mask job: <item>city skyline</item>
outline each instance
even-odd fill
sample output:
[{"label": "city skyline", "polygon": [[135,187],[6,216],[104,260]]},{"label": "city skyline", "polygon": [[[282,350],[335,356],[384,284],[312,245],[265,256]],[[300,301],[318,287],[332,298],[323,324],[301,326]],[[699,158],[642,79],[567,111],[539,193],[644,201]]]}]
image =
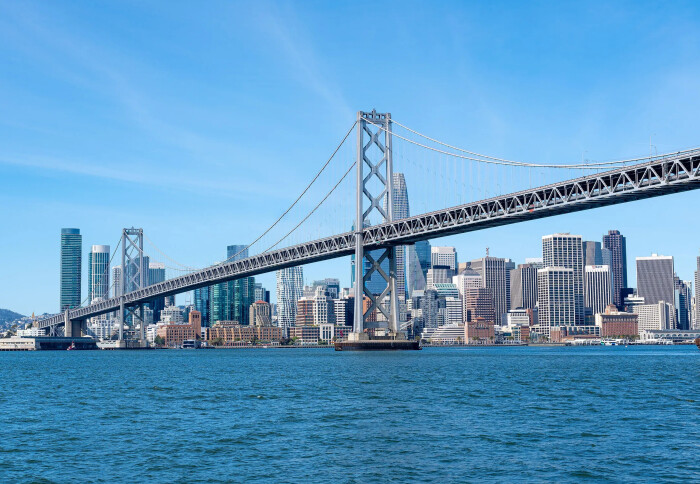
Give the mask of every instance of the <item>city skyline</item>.
[{"label": "city skyline", "polygon": [[[633,13],[637,22],[629,22],[629,11],[607,5],[598,11],[581,5],[564,14],[581,29],[561,32],[545,7],[518,6],[502,14],[497,22],[481,7],[456,7],[450,18],[459,19],[459,27],[436,12],[406,11],[401,19],[388,20],[399,36],[381,40],[398,56],[388,64],[346,44],[353,22],[336,22],[341,30],[331,31],[314,21],[314,11],[307,6],[226,10],[221,15],[231,21],[226,28],[202,14],[173,6],[172,18],[198,19],[196,32],[206,31],[220,41],[207,57],[178,64],[173,53],[189,49],[177,38],[168,46],[148,42],[154,32],[169,32],[172,19],[154,19],[153,31],[135,33],[136,45],[122,37],[125,18],[108,19],[98,6],[83,6],[86,21],[79,21],[54,5],[26,3],[22,5],[4,4],[0,9],[13,24],[0,32],[6,45],[15,45],[22,56],[0,51],[0,59],[13,66],[13,76],[4,76],[0,176],[9,181],[0,199],[8,222],[17,232],[4,243],[9,254],[0,279],[0,306],[26,314],[54,310],[59,272],[54,234],[64,227],[80,227],[84,245],[115,245],[122,227],[139,226],[174,259],[199,268],[221,259],[222,246],[251,241],[302,188],[360,109],[384,109],[408,124],[473,149],[515,159],[546,162],[612,159],[675,150],[698,143],[692,124],[700,100],[690,95],[696,74],[692,46],[699,45],[695,29],[677,29],[699,13],[679,5]],[[593,241],[613,227],[628,236],[628,278],[635,279],[631,258],[656,253],[673,254],[680,279],[691,280],[699,247],[691,245],[698,234],[677,206],[692,206],[698,196],[688,193],[436,240],[437,245],[455,246],[467,261],[490,253],[520,263],[537,253],[537,238],[546,233],[571,232]],[[333,275],[349,286],[345,259],[305,266],[309,281]],[[354,65],[394,72],[392,86],[377,86],[372,79],[356,78]],[[358,20],[359,13],[347,6],[317,6],[330,20]],[[507,33],[500,42],[485,48],[474,45],[472,35],[486,34],[492,27]],[[253,47],[257,61],[226,48],[229,42],[259,38]],[[650,23],[676,33],[660,41],[644,35],[643,25]],[[665,220],[671,232],[652,230],[640,217]],[[600,22],[616,26],[592,41],[589,34]],[[579,54],[573,67],[559,44]],[[274,274],[255,278],[269,288],[274,287]],[[537,30],[520,26],[523,17],[536,19]],[[638,65],[664,65],[639,76]],[[264,131],[278,138],[272,143],[252,134]],[[251,76],[241,76],[225,68],[235,64]],[[452,38],[435,50],[431,38]],[[137,17],[149,7],[130,6]],[[419,180],[406,178],[409,194]],[[26,84],[24,78],[46,79],[38,84]],[[408,50],[401,39],[411,31]],[[166,84],[163,80],[178,78],[183,82]],[[605,82],[596,73],[606,68]]]}]

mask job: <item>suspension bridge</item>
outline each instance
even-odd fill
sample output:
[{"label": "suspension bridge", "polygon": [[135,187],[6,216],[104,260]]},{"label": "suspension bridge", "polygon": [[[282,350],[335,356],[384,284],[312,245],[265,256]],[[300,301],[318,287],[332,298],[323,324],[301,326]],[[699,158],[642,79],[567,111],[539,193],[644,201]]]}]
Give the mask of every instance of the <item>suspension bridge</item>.
[{"label": "suspension bridge", "polygon": [[[89,318],[108,313],[117,313],[121,339],[125,312],[143,315],[143,305],[157,299],[228,281],[304,264],[351,255],[370,264],[355,264],[354,311],[354,333],[362,333],[368,315],[376,310],[384,315],[391,331],[399,330],[396,247],[430,239],[696,189],[700,187],[700,148],[638,158],[598,162],[584,160],[580,163],[533,163],[494,157],[459,148],[423,134],[393,120],[389,113],[360,112],[340,144],[299,196],[270,227],[246,247],[245,251],[269,238],[288,220],[291,228],[266,249],[257,254],[241,258],[242,251],[223,261],[198,269],[180,264],[187,273],[143,288],[143,279],[129,281],[138,288],[127,293],[127,278],[123,277],[118,295],[39,320],[35,324],[54,335],[62,326],[66,336],[79,336]],[[408,179],[410,173],[416,183],[411,189],[438,206],[409,217],[407,208],[396,207],[393,195],[397,161]],[[353,230],[330,231],[336,234],[288,243],[295,237],[303,237],[326,225],[318,222],[318,215],[329,205],[335,210],[325,218]],[[375,272],[386,282],[386,289],[379,295],[367,289],[367,282]],[[302,199],[311,197],[313,184],[323,188],[305,208],[309,210],[293,219]],[[143,260],[143,247],[135,247],[132,238],[121,239]],[[122,246],[122,267],[128,267],[127,248]],[[350,139],[353,130],[357,134],[354,147]],[[368,308],[363,307],[363,298],[371,300]],[[388,259],[388,274],[381,266]],[[346,162],[333,165],[335,158]],[[133,274],[144,273],[141,266]]]}]

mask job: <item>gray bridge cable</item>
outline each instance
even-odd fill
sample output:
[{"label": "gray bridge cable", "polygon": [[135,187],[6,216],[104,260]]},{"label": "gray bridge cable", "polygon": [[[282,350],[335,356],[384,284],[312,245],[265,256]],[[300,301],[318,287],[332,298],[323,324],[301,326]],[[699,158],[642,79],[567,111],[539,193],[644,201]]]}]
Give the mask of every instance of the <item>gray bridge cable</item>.
[{"label": "gray bridge cable", "polygon": [[334,186],[325,196],[304,218],[290,231],[280,239],[274,244],[266,249],[263,253],[267,253],[294,232],[318,209],[335,190],[346,177],[355,166],[357,162],[353,162],[351,166]]},{"label": "gray bridge cable", "polygon": [[[693,152],[698,150],[698,148],[692,148],[676,152],[648,157],[633,158],[622,160],[616,160],[608,162],[604,162],[573,164],[541,164],[521,162],[501,159],[479,154],[444,143],[410,129],[392,119],[392,123],[396,124],[420,136],[443,146],[459,151],[477,156],[481,156],[483,158],[476,158],[462,155],[438,149],[418,142],[410,139],[391,131],[391,135],[418,146],[440,153],[454,157],[487,164],[496,165],[527,167],[589,170],[613,168],[632,162],[663,158],[669,156]],[[386,128],[368,119],[364,120],[383,131],[388,131]]]},{"label": "gray bridge cable", "polygon": [[[259,241],[273,229],[292,209],[308,191],[328,166],[345,142],[357,124],[357,121],[355,121],[331,155],[314,177],[292,204],[281,214],[277,220],[252,242],[235,254],[222,261],[212,264],[212,266],[222,265],[230,261],[247,250]],[[189,270],[199,270],[176,261],[158,249],[151,240],[145,237],[156,250],[173,262]]]}]

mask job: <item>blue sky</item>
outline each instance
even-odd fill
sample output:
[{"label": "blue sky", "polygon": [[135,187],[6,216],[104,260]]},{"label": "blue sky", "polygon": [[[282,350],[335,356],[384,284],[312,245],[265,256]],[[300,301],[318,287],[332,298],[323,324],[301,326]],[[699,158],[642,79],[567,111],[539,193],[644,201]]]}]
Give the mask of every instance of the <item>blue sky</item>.
[{"label": "blue sky", "polygon": [[[304,187],[350,126],[358,109],[390,111],[398,121],[459,146],[507,158],[548,163],[648,155],[650,139],[658,153],[700,145],[697,118],[700,107],[700,6],[695,2],[330,2],[28,2],[11,1],[0,3],[0,210],[6,230],[0,241],[0,306],[24,313],[58,310],[59,228],[81,228],[86,262],[90,244],[116,244],[122,227],[142,226],[152,241],[178,263],[198,267],[224,258],[227,244],[247,244],[271,223]],[[541,255],[541,235],[566,230],[596,240],[613,227],[627,234],[631,281],[635,257],[657,252],[675,256],[678,275],[690,280],[699,248],[696,209],[699,194],[692,192],[441,239],[436,245],[456,245],[461,261],[481,256],[488,246],[492,255],[516,259]],[[349,285],[349,260],[341,259],[305,267],[306,279],[334,276]],[[274,275],[258,278],[274,290]]]}]

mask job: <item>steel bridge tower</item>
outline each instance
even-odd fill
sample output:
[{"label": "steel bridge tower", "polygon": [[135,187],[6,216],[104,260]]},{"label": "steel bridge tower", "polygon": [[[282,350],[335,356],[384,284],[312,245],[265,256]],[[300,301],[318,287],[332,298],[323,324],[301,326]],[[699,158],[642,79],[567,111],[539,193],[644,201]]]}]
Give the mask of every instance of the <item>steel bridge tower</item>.
[{"label": "steel bridge tower", "polygon": [[124,339],[123,329],[125,320],[131,315],[132,326],[134,318],[138,318],[140,324],[139,341],[145,340],[145,336],[143,302],[135,306],[129,306],[125,307],[123,295],[136,290],[141,289],[147,286],[147,274],[148,268],[144,266],[143,239],[143,228],[123,228],[121,244],[122,250],[122,272],[120,294],[120,309],[118,313],[119,335],[119,342]]},{"label": "steel bridge tower", "polygon": [[[357,180],[355,230],[355,240],[354,333],[363,333],[369,315],[376,310],[386,317],[391,331],[395,336],[398,329],[398,296],[396,292],[396,256],[394,247],[378,249],[365,253],[363,246],[363,229],[371,224],[369,217],[379,215],[380,223],[388,223],[393,221],[393,169],[392,162],[391,113],[378,113],[374,110],[370,112],[357,112],[357,147],[356,174]],[[367,283],[375,272],[388,284],[380,295],[376,295],[367,287]],[[389,263],[388,275],[381,266],[386,259]],[[371,302],[365,311],[364,304],[364,296]],[[363,275],[366,260],[369,269]]]}]

